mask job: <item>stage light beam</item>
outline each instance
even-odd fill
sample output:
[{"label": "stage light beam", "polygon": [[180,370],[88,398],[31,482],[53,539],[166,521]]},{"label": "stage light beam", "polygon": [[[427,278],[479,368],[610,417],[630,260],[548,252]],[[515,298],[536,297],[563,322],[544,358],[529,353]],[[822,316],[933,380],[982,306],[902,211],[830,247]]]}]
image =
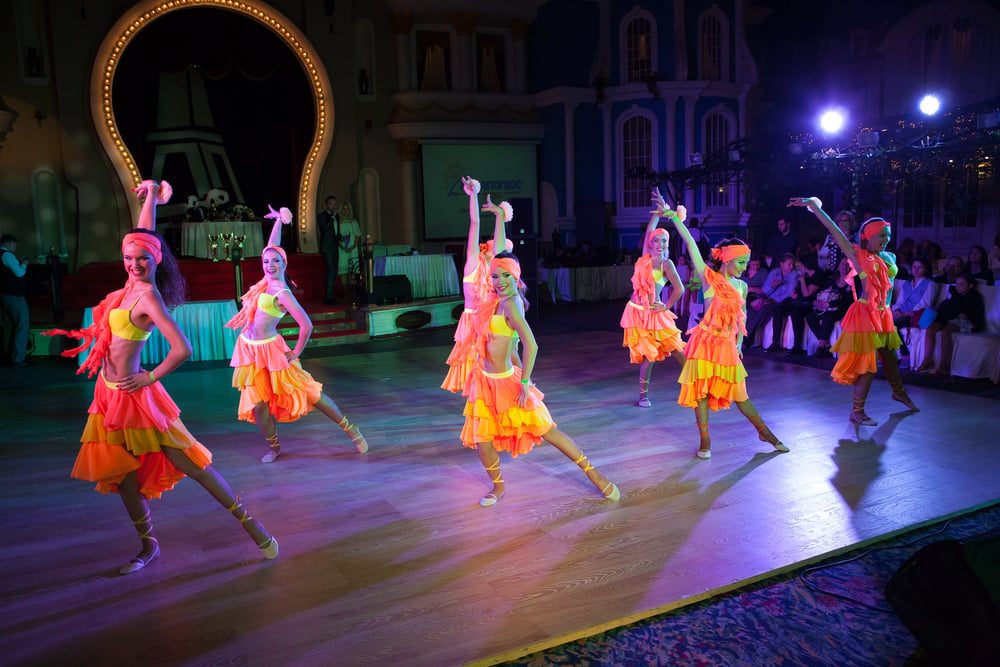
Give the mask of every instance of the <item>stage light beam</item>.
[{"label": "stage light beam", "polygon": [[828,134],[835,134],[841,130],[845,124],[845,120],[843,112],[836,110],[828,110],[821,115],[819,123],[822,130]]},{"label": "stage light beam", "polygon": [[919,107],[920,111],[926,115],[930,116],[936,114],[940,109],[940,101],[935,95],[926,95],[920,100]]}]

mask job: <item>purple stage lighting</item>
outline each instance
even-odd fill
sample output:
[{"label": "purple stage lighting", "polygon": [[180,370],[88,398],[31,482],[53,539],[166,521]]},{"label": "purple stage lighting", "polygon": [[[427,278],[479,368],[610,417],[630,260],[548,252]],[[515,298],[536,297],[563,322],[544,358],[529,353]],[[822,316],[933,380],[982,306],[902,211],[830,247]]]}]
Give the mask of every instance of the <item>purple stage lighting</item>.
[{"label": "purple stage lighting", "polygon": [[940,101],[935,95],[926,95],[920,100],[919,107],[921,112],[928,116],[936,114],[940,108]]},{"label": "purple stage lighting", "polygon": [[821,115],[819,123],[822,130],[828,134],[834,134],[840,131],[843,127],[845,122],[844,113],[837,110],[828,110]]}]

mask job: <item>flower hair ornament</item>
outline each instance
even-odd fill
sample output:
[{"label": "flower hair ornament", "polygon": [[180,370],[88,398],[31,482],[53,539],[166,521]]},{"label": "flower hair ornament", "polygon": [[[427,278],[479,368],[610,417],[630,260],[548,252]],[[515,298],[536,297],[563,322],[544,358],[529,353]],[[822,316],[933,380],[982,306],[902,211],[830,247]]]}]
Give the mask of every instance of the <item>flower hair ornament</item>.
[{"label": "flower hair ornament", "polygon": [[286,207],[282,207],[277,211],[268,203],[269,213],[264,216],[265,218],[279,220],[284,224],[291,224],[293,217],[291,211]]}]

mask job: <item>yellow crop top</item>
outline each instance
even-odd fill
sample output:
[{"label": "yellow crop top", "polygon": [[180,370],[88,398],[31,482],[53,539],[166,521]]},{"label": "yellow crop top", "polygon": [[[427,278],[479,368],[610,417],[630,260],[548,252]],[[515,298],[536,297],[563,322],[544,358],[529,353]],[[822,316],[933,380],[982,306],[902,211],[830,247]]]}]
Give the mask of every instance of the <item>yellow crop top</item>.
[{"label": "yellow crop top", "polygon": [[112,333],[116,337],[127,340],[140,341],[148,339],[152,332],[140,329],[131,322],[131,311],[142,297],[141,293],[128,309],[118,308],[111,310],[108,315],[108,323]]},{"label": "yellow crop top", "polygon": [[499,336],[510,337],[517,337],[517,332],[515,331],[508,325],[504,316],[497,314],[491,316],[489,325],[491,333]]},{"label": "yellow crop top", "polygon": [[274,295],[269,294],[265,292],[259,295],[257,305],[259,309],[270,315],[279,319],[283,317],[285,313],[278,307],[277,295],[284,291],[289,291],[286,287]]}]

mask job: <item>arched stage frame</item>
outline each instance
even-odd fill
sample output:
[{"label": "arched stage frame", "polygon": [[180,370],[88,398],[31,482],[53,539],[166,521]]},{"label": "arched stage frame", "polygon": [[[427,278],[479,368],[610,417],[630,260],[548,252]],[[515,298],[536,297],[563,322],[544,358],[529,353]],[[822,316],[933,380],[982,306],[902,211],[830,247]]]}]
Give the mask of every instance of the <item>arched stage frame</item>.
[{"label": "arched stage frame", "polygon": [[[154,20],[177,10],[203,7],[229,10],[253,19],[272,31],[289,46],[300,62],[311,86],[316,120],[313,137],[301,175],[297,203],[299,248],[306,252],[315,252],[318,248],[313,211],[319,187],[317,170],[324,164],[332,143],[334,116],[332,93],[328,75],[318,54],[304,34],[285,16],[266,3],[253,0],[141,0],[122,15],[99,46],[91,76],[90,103],[96,131],[123,187],[127,192],[139,184],[141,179],[135,160],[122,139],[114,116],[112,95],[114,75],[123,52],[134,37]],[[133,220],[139,216],[140,203],[126,192]]]}]

